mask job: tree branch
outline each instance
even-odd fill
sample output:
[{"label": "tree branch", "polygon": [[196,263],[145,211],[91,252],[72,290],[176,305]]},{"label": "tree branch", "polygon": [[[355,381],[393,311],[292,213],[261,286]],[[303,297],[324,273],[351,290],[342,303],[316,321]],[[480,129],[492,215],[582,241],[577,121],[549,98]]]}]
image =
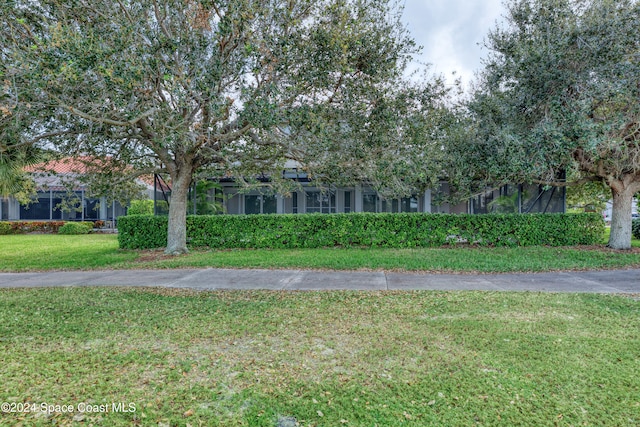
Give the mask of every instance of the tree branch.
[{"label": "tree branch", "polygon": [[162,31],[166,37],[171,39],[173,37],[172,36],[164,24],[164,19],[161,19],[160,14],[160,12],[158,6],[157,1],[154,0],[154,11],[156,19]]},{"label": "tree branch", "polygon": [[122,0],[117,0],[119,6],[122,12],[124,13],[128,20],[130,24],[134,24],[134,21],[130,15],[128,11],[124,6],[121,1]]},{"label": "tree branch", "polygon": [[116,126],[124,127],[125,126],[132,126],[136,124],[147,117],[151,116],[156,110],[156,108],[152,108],[139,116],[131,120],[127,121],[120,121],[103,118],[96,117],[89,114],[83,112],[73,107],[62,104],[59,106],[68,110],[73,114],[79,117],[86,119],[90,121],[95,122]]},{"label": "tree branch", "polygon": [[41,140],[46,139],[52,137],[66,135],[79,134],[75,131],[53,131],[55,132],[50,132],[39,135],[27,141],[23,141],[23,142],[12,145],[14,147],[18,147],[23,146],[32,145]]},{"label": "tree branch", "polygon": [[557,181],[535,180],[530,181],[535,184],[546,185],[557,187],[568,187],[580,185],[590,182],[598,182],[602,181],[601,177],[592,176],[586,177],[576,181],[567,182],[565,181]]}]

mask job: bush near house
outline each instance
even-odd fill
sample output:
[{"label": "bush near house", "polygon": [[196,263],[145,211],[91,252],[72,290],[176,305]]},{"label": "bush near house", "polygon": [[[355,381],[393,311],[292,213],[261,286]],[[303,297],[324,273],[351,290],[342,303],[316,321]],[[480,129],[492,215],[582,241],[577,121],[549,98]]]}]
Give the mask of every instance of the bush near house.
[{"label": "bush near house", "polygon": [[154,201],[149,199],[145,199],[141,200],[132,200],[127,210],[127,215],[152,215],[154,211]]},{"label": "bush near house", "polygon": [[[60,233],[60,228],[69,223],[64,221],[2,221],[0,224],[0,235],[35,233],[47,233],[49,234]],[[94,228],[100,228],[104,226],[104,221],[100,220],[94,222],[90,221],[79,222],[73,222],[73,224],[79,224],[88,229],[88,233]]]},{"label": "bush near house", "polygon": [[639,239],[640,239],[640,219],[634,219],[632,223],[632,233],[634,238]]},{"label": "bush near house", "polygon": [[0,222],[0,234],[20,234],[36,232],[37,233],[57,233],[60,227],[61,227],[66,223],[63,221],[10,221],[8,222]]},{"label": "bush near house", "polygon": [[82,223],[68,222],[58,229],[58,234],[67,235],[75,235],[86,234],[90,233],[93,228],[93,223],[81,222]]},{"label": "bush near house", "polygon": [[[296,215],[235,215],[191,216],[187,217],[187,241],[191,247],[230,248],[314,248],[339,246],[350,247],[390,247],[394,248],[431,247],[469,243],[485,246],[519,246],[542,245],[559,246],[600,244],[604,230],[604,223],[600,215],[591,213],[575,214],[499,214],[477,215],[429,214],[389,214],[352,213],[324,215],[320,214]],[[167,217],[135,216],[121,217],[118,223],[118,239],[121,248],[137,249],[165,247],[167,235]]]},{"label": "bush near house", "polygon": [[11,224],[7,222],[0,222],[0,235],[5,235],[10,234],[11,230]]}]

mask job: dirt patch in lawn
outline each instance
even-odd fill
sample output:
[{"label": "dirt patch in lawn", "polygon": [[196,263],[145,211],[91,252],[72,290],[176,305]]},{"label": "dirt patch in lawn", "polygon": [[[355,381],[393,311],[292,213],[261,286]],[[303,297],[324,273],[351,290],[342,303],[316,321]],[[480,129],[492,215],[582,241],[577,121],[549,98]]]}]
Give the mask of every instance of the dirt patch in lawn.
[{"label": "dirt patch in lawn", "polygon": [[580,245],[576,246],[569,246],[565,248],[589,251],[598,251],[612,253],[635,253],[640,254],[640,247],[634,247],[625,250],[617,249],[610,248],[604,245]]},{"label": "dirt patch in lawn", "polygon": [[141,251],[135,261],[138,262],[149,262],[167,260],[174,259],[178,256],[175,255],[165,254],[161,248],[157,250],[149,250]]}]

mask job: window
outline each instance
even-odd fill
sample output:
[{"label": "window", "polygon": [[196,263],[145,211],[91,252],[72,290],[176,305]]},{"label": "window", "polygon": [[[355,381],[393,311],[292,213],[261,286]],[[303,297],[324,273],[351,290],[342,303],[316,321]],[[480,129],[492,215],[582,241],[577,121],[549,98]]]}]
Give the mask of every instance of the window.
[{"label": "window", "polygon": [[400,199],[400,212],[418,212],[418,198],[414,196],[412,196],[412,197]]},{"label": "window", "polygon": [[398,200],[396,199],[391,199],[389,200],[381,200],[381,208],[380,212],[390,212],[397,213],[398,211]]},{"label": "window", "polygon": [[378,198],[377,194],[371,193],[366,193],[362,195],[363,199],[363,203],[362,206],[363,212],[377,212],[377,202]]},{"label": "window", "polygon": [[490,189],[485,192],[472,199],[472,212],[475,214],[485,214],[489,212],[491,208],[491,204],[493,200],[493,190]]},{"label": "window", "polygon": [[417,196],[399,199],[383,199],[374,193],[365,193],[363,196],[363,212],[385,212],[389,213],[408,212],[419,212],[419,205]]},{"label": "window", "polygon": [[277,212],[277,202],[275,196],[257,195],[245,195],[245,214],[271,214]]},{"label": "window", "polygon": [[344,191],[344,212],[347,213],[351,212],[351,191]]},{"label": "window", "polygon": [[0,213],[1,211],[0,218],[2,220],[8,220],[8,209],[9,203],[8,198],[4,197],[0,199]]},{"label": "window", "polygon": [[273,214],[277,213],[277,199],[275,195],[271,196],[262,196],[262,213],[265,214]]},{"label": "window", "polygon": [[47,191],[47,193],[38,193],[38,198],[37,202],[32,203],[27,206],[20,205],[20,219],[39,220],[50,220],[50,195]]},{"label": "window", "polygon": [[98,199],[94,199],[86,198],[84,201],[84,220],[99,220],[100,200]]},{"label": "window", "polygon": [[331,192],[309,191],[306,194],[306,213],[335,213],[335,193]]},{"label": "window", "polygon": [[245,195],[245,214],[260,214],[262,209],[261,208],[261,196],[255,195]]}]

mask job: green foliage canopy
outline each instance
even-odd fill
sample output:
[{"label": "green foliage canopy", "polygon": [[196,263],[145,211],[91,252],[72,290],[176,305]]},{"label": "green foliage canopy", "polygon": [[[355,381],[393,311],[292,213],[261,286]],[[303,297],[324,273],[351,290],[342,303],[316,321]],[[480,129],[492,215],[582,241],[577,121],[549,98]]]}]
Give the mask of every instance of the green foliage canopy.
[{"label": "green foliage canopy", "polygon": [[[35,122],[22,133],[48,136],[63,151],[110,157],[111,161],[134,166],[141,173],[164,171],[171,176],[172,194],[169,216],[167,253],[186,252],[185,223],[188,189],[196,172],[205,169],[242,180],[264,173],[276,182],[287,160],[295,160],[312,175],[331,181],[348,176],[340,172],[358,170],[379,182],[402,173],[405,180],[395,179],[392,191],[407,192],[404,182],[427,181],[437,168],[430,168],[423,150],[440,146],[424,142],[441,115],[443,91],[440,82],[410,86],[403,78],[404,67],[416,48],[400,21],[400,9],[396,3],[377,0],[226,0],[213,2],[204,0],[16,1],[0,6],[0,25],[7,64],[4,72],[24,105],[30,105]],[[411,144],[398,146],[409,135]],[[437,112],[427,119],[425,112]]]},{"label": "green foliage canopy", "polygon": [[535,180],[556,185],[563,171],[579,180],[603,182],[610,190],[614,200],[610,246],[617,248],[629,248],[631,243],[631,199],[640,189],[640,48],[637,41],[640,30],[640,2],[633,0],[509,0],[507,6],[506,23],[490,32],[486,41],[490,53],[469,107],[473,143],[457,147],[461,162],[475,167],[468,169],[472,178],[488,182],[522,182]]}]

